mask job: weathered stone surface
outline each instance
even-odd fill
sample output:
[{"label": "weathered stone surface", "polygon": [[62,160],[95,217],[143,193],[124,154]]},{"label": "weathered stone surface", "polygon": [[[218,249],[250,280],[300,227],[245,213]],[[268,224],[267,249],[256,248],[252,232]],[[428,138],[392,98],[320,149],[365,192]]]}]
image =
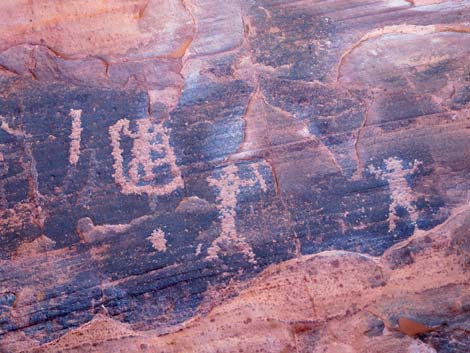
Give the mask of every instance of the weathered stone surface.
[{"label": "weathered stone surface", "polygon": [[232,1],[221,3],[209,0],[147,1],[5,1],[0,4],[0,332],[0,352],[468,352],[469,313],[470,91],[470,9],[468,1]]},{"label": "weathered stone surface", "polygon": [[236,298],[216,307],[206,315],[199,315],[179,326],[170,334],[159,336],[157,331],[133,331],[129,325],[121,323],[102,314],[95,316],[92,321],[33,351],[38,352],[113,352],[120,347],[127,352],[235,352],[241,350],[245,352],[428,352],[442,351],[465,352],[468,347],[468,303],[470,296],[468,289],[468,233],[470,218],[470,208],[466,206],[455,211],[446,222],[428,232],[419,232],[388,250],[380,258],[351,252],[333,251],[299,257],[268,268],[242,289]]}]

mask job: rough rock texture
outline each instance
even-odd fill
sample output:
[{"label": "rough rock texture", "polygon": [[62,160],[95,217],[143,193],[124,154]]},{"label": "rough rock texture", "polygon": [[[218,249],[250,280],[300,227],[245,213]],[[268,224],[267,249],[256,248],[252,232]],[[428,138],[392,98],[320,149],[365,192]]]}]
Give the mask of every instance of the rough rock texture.
[{"label": "rough rock texture", "polygon": [[470,37],[470,0],[422,0],[234,1],[192,0],[8,0],[0,2],[0,307],[0,352],[21,352],[406,352],[411,353],[466,352],[470,351]]}]

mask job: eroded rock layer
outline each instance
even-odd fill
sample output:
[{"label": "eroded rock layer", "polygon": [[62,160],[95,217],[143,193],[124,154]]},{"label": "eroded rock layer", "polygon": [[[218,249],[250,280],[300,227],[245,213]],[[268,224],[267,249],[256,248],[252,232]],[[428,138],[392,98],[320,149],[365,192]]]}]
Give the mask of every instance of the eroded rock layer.
[{"label": "eroded rock layer", "polygon": [[1,352],[468,352],[470,317],[469,209],[470,195],[470,1],[355,1],[264,1],[158,0],[70,1],[39,0],[35,1],[3,1],[0,5],[0,335]]}]

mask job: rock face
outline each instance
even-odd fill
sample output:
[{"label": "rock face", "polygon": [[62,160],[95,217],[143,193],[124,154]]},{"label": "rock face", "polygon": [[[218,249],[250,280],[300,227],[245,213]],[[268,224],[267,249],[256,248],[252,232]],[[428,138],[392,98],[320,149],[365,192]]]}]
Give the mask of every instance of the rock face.
[{"label": "rock face", "polygon": [[7,1],[0,2],[0,324],[0,352],[407,352],[411,353],[468,352],[470,348],[470,5],[469,1],[342,1],[305,1],[119,0]]}]

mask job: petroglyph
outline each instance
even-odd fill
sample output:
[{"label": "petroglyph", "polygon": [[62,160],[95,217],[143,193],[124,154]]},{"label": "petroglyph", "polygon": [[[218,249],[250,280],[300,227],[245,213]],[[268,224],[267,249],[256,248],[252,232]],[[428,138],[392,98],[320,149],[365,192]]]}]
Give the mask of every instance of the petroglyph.
[{"label": "petroglyph", "polygon": [[79,159],[80,152],[81,134],[82,130],[81,123],[82,110],[80,109],[76,110],[71,108],[69,115],[72,119],[72,129],[70,137],[71,142],[69,156],[69,161],[71,165],[76,165]]},{"label": "petroglyph", "polygon": [[404,207],[409,214],[411,221],[416,223],[417,217],[417,211],[413,202],[416,198],[414,193],[408,183],[406,177],[415,173],[422,162],[415,160],[411,163],[406,164],[400,159],[396,157],[391,157],[383,161],[385,164],[385,171],[375,168],[374,165],[369,165],[368,169],[370,173],[388,182],[392,201],[389,207],[389,227],[390,231],[395,230],[398,217],[397,215],[400,207]]},{"label": "petroglyph", "polygon": [[82,241],[89,243],[106,239],[110,234],[116,234],[123,233],[127,231],[131,228],[131,224],[115,224],[95,225],[89,217],[85,217],[78,220],[76,228],[78,234]]},{"label": "petroglyph", "polygon": [[1,129],[10,135],[21,138],[30,137],[32,137],[31,136],[18,129],[13,128],[9,126],[9,123],[5,120],[7,120],[4,116],[0,115],[0,129]]},{"label": "petroglyph", "polygon": [[[161,123],[156,123],[150,119],[142,119],[136,121],[136,132],[133,132],[130,126],[130,121],[126,119],[121,119],[109,128],[109,132],[111,140],[112,154],[115,161],[113,166],[115,171],[113,175],[116,183],[120,185],[124,194],[140,194],[145,193],[149,195],[166,195],[184,186],[180,171],[176,163],[176,159],[169,141],[169,131]],[[130,162],[125,162],[124,151],[121,146],[121,137],[133,138],[133,146],[131,151],[125,151],[130,153]],[[167,169],[170,175],[170,180],[163,180],[162,173],[158,171],[164,168]]]},{"label": "petroglyph", "polygon": [[146,238],[152,243],[153,248],[158,251],[161,252],[165,252],[167,249],[166,243],[165,234],[162,229],[157,229],[152,232],[150,237]]},{"label": "petroglyph", "polygon": [[103,224],[95,225],[92,219],[88,217],[80,218],[77,223],[76,228],[77,233],[83,242],[88,242],[88,243],[105,240],[112,236],[128,232],[132,227],[142,223],[152,217],[148,215],[146,215],[133,219],[131,222],[122,224]]},{"label": "petroglyph", "polygon": [[207,252],[207,260],[218,258],[219,252],[224,252],[221,247],[226,248],[230,248],[234,247],[248,257],[250,262],[256,263],[255,255],[250,244],[248,244],[245,238],[237,232],[235,219],[236,215],[237,198],[240,193],[242,187],[251,187],[258,185],[264,193],[267,191],[267,187],[266,182],[259,169],[264,163],[258,163],[251,166],[251,169],[254,175],[254,179],[242,179],[238,176],[239,168],[234,164],[230,164],[222,169],[219,177],[208,177],[209,185],[215,187],[218,191],[217,199],[221,222],[221,231],[218,237],[212,243]]}]

